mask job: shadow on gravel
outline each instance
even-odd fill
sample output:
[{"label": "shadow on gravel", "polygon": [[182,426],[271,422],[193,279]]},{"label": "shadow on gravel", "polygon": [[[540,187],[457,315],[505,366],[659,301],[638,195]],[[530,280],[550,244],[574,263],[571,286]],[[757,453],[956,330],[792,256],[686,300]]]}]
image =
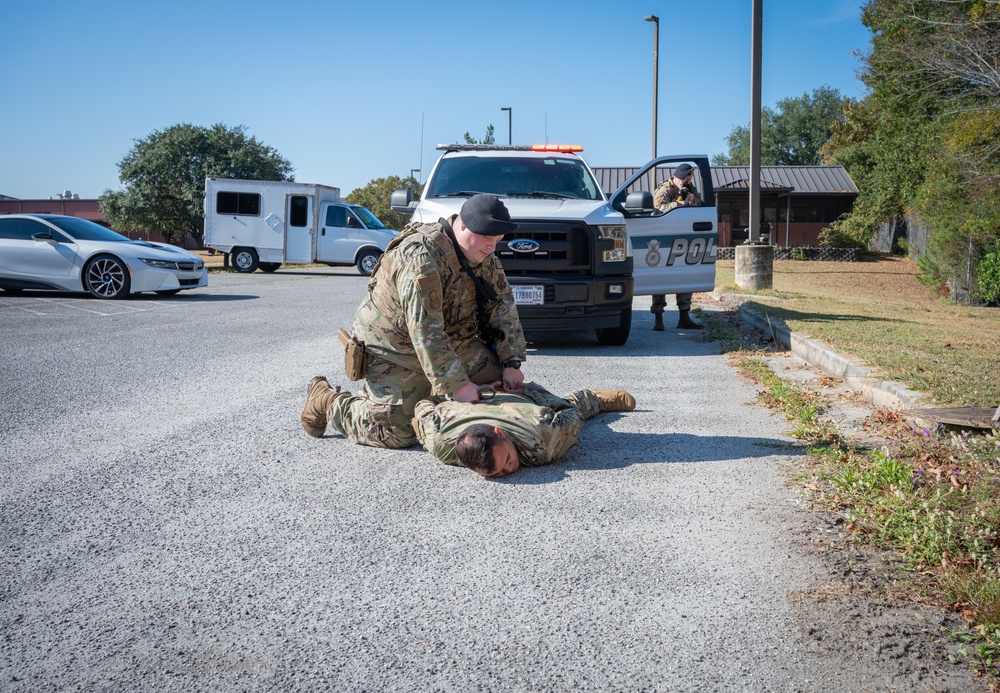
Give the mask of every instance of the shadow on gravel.
[{"label": "shadow on gravel", "polygon": [[607,438],[593,439],[604,434],[593,432],[601,423],[590,420],[585,426],[580,442],[562,459],[551,465],[539,467],[522,467],[517,474],[495,481],[499,483],[522,484],[541,484],[563,481],[569,472],[580,470],[609,470],[622,469],[638,464],[673,464],[718,462],[732,460],[766,458],[776,455],[787,456],[801,456],[806,453],[785,440],[769,438],[753,438],[737,436],[701,436],[683,433],[647,433],[607,432]]},{"label": "shadow on gravel", "polygon": [[[632,327],[628,341],[623,346],[606,346],[598,342],[595,330],[556,331],[532,329],[525,330],[529,364],[532,355],[547,356],[584,356],[607,357],[691,354],[691,343],[708,344],[703,338],[704,332],[699,330],[681,329],[675,327],[678,317],[677,311],[668,309],[664,313],[665,330],[657,333],[652,330],[653,316],[647,311],[633,309]],[[714,351],[708,348],[703,355],[708,355]],[[698,322],[705,322],[700,317],[695,316]]]}]

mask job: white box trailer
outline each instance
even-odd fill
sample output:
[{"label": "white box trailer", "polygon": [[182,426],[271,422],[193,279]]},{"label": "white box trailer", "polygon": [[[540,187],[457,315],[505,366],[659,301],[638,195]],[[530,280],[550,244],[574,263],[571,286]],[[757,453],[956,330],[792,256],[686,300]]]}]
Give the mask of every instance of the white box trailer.
[{"label": "white box trailer", "polygon": [[256,181],[207,177],[205,184],[205,221],[204,238],[206,247],[229,254],[237,271],[247,273],[260,269],[272,273],[284,263],[322,263],[335,266],[355,265],[363,275],[369,275],[388,244],[399,232],[387,228],[366,208],[341,200],[339,188],[324,185],[276,181]]}]

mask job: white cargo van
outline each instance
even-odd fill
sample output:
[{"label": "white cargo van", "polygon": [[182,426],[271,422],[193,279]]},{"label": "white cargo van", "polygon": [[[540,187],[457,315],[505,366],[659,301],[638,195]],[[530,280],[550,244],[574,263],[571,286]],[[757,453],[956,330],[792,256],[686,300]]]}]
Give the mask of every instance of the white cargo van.
[{"label": "white cargo van", "polygon": [[355,265],[362,275],[369,275],[388,244],[399,232],[387,229],[366,207],[344,202],[337,187],[281,181],[255,181],[207,177],[205,185],[205,246],[230,255],[237,272],[252,273],[258,268],[266,272],[274,272],[284,263],[321,263],[337,266]]}]

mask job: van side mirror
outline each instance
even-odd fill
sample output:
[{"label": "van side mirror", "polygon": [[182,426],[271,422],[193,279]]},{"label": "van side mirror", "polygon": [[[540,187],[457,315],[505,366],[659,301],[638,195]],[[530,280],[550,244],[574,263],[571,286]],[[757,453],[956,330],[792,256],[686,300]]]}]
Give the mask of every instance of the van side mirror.
[{"label": "van side mirror", "polygon": [[628,194],[624,207],[625,212],[632,215],[651,214],[654,212],[653,197],[649,191],[635,191]]},{"label": "van side mirror", "polygon": [[390,202],[390,208],[395,212],[410,215],[414,212],[412,191],[408,189],[394,191],[391,195]]}]

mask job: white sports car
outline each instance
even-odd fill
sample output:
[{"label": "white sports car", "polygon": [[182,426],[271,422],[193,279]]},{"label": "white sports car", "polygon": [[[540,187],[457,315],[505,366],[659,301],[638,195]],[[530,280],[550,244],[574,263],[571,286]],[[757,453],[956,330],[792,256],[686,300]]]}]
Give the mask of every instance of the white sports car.
[{"label": "white sports car", "polygon": [[75,217],[45,214],[16,214],[0,216],[0,288],[12,293],[26,289],[44,289],[66,291],[86,291],[100,299],[121,299],[132,293],[153,292],[162,295],[172,295],[182,290],[208,286],[207,272],[201,259],[174,245],[132,240],[91,221]]}]

